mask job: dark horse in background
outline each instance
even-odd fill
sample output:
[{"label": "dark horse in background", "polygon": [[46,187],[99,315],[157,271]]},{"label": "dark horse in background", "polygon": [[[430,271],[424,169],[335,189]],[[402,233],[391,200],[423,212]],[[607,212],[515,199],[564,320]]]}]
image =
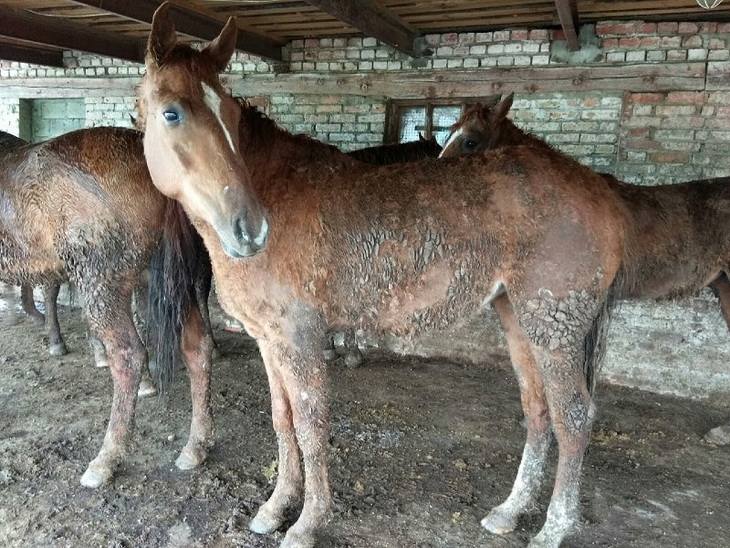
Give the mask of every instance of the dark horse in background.
[{"label": "dark horse in background", "polygon": [[[633,251],[624,267],[630,274],[631,283],[624,286],[619,298],[640,299],[672,298],[694,294],[701,288],[709,286],[718,297],[723,317],[730,330],[730,215],[730,177],[693,181],[685,183],[650,186],[628,185],[605,173],[602,177],[620,196],[630,216],[632,229]],[[447,158],[478,153],[502,147],[531,146],[554,154],[563,155],[543,140],[518,128],[507,116],[512,105],[513,97],[511,93],[497,104],[478,104],[468,107],[454,126],[440,157]],[[712,429],[705,437],[706,441],[718,444],[727,444],[730,437],[730,423]]]},{"label": "dark horse in background", "polygon": [[[45,284],[44,289],[46,316],[36,308],[33,295],[33,286],[26,283],[21,283],[21,302],[24,312],[38,325],[46,324],[48,329],[49,347],[49,354],[58,356],[65,354],[67,350],[60,331],[57,310],[57,298],[60,287],[57,283]],[[0,131],[0,163],[5,154],[14,149],[27,145],[26,141],[6,132]]]},{"label": "dark horse in background", "polygon": [[508,332],[517,332],[526,346],[510,347],[528,418],[528,436],[512,496],[487,517],[490,528],[506,533],[535,503],[544,475],[551,425],[559,444],[558,468],[547,518],[532,546],[557,546],[580,520],[579,478],[595,411],[591,390],[604,341],[612,294],[624,283],[622,267],[634,250],[625,243],[631,236],[630,216],[616,190],[589,169],[559,155],[527,146],[452,160],[434,160],[391,166],[369,166],[308,137],[291,135],[260,114],[241,107],[224,89],[217,75],[225,68],[236,46],[236,23],[230,19],[220,36],[200,52],[178,43],[164,3],[154,17],[138,104],[147,161],[153,181],[162,193],[180,202],[203,237],[212,260],[219,300],[225,311],[242,322],[259,344],[270,385],[273,423],[279,446],[278,475],[275,489],[249,526],[263,534],[281,528],[289,511],[305,499],[299,519],[288,529],[282,547],[314,546],[317,531],[331,514],[327,458],[329,433],[326,366],[321,352],[328,329],[354,328],[409,337],[446,328],[493,305]]},{"label": "dark horse in background", "polygon": [[402,143],[387,144],[359,149],[346,153],[350,156],[362,162],[374,165],[388,165],[423,160],[429,158],[434,158],[438,157],[442,149],[434,137],[426,138],[419,134],[419,140]]},{"label": "dark horse in background", "polygon": [[[96,128],[76,131],[36,145],[19,146],[5,153],[0,164],[0,280],[12,284],[56,286],[70,280],[80,292],[91,336],[100,341],[108,359],[114,390],[109,423],[101,450],[80,479],[84,486],[97,487],[109,479],[122,459],[130,441],[138,389],[147,369],[147,353],[132,319],[132,296],[144,270],[174,269],[178,274],[173,287],[152,287],[149,314],[150,347],[160,356],[181,357],[187,366],[192,383],[193,412],[190,436],[176,463],[182,469],[192,468],[204,460],[212,435],[212,421],[209,415],[209,387],[205,370],[211,367],[212,338],[197,304],[196,289],[210,287],[211,276],[210,263],[201,241],[178,204],[160,194],[152,184],[143,156],[142,135],[136,131],[117,128]],[[164,263],[166,257],[175,257],[181,249],[191,249],[196,258],[184,267]],[[184,308],[168,309],[155,297],[163,290],[176,294]],[[177,336],[162,339],[156,335],[169,331],[171,323]],[[161,370],[170,371],[172,364],[161,364]]]}]

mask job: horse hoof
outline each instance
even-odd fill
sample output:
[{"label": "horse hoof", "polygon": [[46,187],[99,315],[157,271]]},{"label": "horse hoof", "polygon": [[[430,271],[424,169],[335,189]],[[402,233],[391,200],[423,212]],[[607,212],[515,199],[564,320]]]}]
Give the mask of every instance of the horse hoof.
[{"label": "horse hoof", "polygon": [[157,394],[157,390],[154,384],[150,380],[146,379],[142,379],[139,386],[138,391],[138,397],[144,397],[151,396]]},{"label": "horse hoof", "polygon": [[708,443],[715,445],[721,446],[730,444],[730,425],[722,425],[711,430],[705,435],[704,440]]},{"label": "horse hoof", "polygon": [[93,467],[90,465],[82,476],[80,482],[82,486],[95,489],[98,488],[111,479],[112,473],[109,468]]},{"label": "horse hoof", "polygon": [[[272,515],[263,507],[259,509],[257,515],[249,522],[249,530],[257,534],[263,535],[272,533],[280,528],[283,522],[283,519],[277,516]],[[286,537],[283,541],[286,542]]]},{"label": "horse hoof", "polygon": [[63,356],[68,352],[66,347],[64,343],[56,343],[58,344],[53,344],[49,346],[49,354],[52,356]]},{"label": "horse hoof", "polygon": [[517,518],[495,507],[487,516],[481,520],[481,525],[488,531],[493,534],[500,535],[504,535],[510,533],[516,528],[517,522]]},{"label": "horse hoof", "polygon": [[195,468],[202,464],[207,456],[205,451],[199,448],[195,450],[191,450],[186,446],[179,455],[175,462],[177,468],[184,471],[190,470]]},{"label": "horse hoof", "polygon": [[280,545],[280,548],[313,548],[316,543],[314,534],[304,534],[296,533],[289,531]]}]

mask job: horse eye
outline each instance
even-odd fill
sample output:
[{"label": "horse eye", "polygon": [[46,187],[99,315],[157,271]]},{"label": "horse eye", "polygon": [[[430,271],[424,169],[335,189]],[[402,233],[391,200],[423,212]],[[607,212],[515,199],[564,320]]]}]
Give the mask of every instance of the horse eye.
[{"label": "horse eye", "polygon": [[473,140],[469,139],[468,139],[464,141],[464,146],[468,149],[473,149],[477,147],[477,142]]},{"label": "horse eye", "polygon": [[163,112],[163,116],[168,125],[178,125],[181,119],[181,113],[175,109],[169,108]]}]

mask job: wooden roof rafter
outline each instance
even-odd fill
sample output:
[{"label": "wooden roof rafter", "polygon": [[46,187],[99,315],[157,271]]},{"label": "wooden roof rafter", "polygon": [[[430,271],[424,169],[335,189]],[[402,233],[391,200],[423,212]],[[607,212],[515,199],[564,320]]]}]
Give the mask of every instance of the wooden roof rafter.
[{"label": "wooden roof rafter", "polygon": [[62,51],[35,47],[28,45],[15,42],[0,41],[0,59],[24,63],[60,68],[64,68]]},{"label": "wooden roof rafter", "polygon": [[360,31],[365,35],[374,37],[398,50],[411,56],[417,57],[425,53],[419,39],[419,33],[397,16],[381,7],[372,0],[305,0],[311,5]]},{"label": "wooden roof rafter", "polygon": [[580,49],[580,45],[578,37],[579,21],[577,4],[577,0],[555,0],[555,4],[562,29],[565,35],[568,49],[572,51],[576,51]]},{"label": "wooden roof rafter", "polygon": [[112,35],[94,30],[80,24],[62,20],[52,20],[46,17],[10,8],[0,7],[0,35],[15,40],[62,49],[76,50],[138,62],[144,62],[144,47],[141,41],[121,35]]},{"label": "wooden roof rafter", "polygon": [[[178,32],[185,34],[193,38],[204,40],[212,40],[219,34],[224,22],[200,12],[179,4],[172,4],[170,8],[170,15]],[[72,0],[73,3],[94,8],[145,24],[150,24],[155,11],[163,2],[148,0]],[[282,61],[281,44],[266,36],[239,28],[237,43],[238,50],[271,60]]]}]

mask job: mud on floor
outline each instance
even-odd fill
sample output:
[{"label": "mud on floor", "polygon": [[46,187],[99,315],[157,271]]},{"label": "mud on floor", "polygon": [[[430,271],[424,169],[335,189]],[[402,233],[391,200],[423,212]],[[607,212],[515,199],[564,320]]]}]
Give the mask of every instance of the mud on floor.
[{"label": "mud on floor", "polygon": [[[81,488],[79,478],[101,444],[111,399],[109,371],[94,368],[78,310],[61,309],[61,324],[71,354],[61,358],[47,357],[42,333],[12,308],[0,311],[0,546],[217,547],[276,547],[283,536],[260,537],[247,532],[247,522],[273,488],[275,439],[270,423],[269,399],[264,370],[254,343],[241,336],[219,331],[217,337],[224,354],[214,365],[214,403],[217,444],[204,467],[192,472],[180,472],[172,464],[187,435],[190,403],[185,373],[181,371],[168,399],[143,399],[138,404],[136,446],[112,483],[98,491]],[[523,440],[518,389],[504,357],[492,357],[493,367],[465,367],[447,362],[369,356],[361,368],[332,367],[332,478],[336,516],[320,540],[323,547],[396,547],[523,546],[540,528],[550,493],[551,476],[538,507],[509,537],[493,537],[480,528],[479,520],[508,494],[519,462]],[[598,399],[599,415],[584,469],[582,508],[587,525],[564,546],[728,546],[730,536],[726,505],[730,495],[730,449],[703,445],[702,434],[730,417],[728,402],[705,404],[601,385]]]}]

